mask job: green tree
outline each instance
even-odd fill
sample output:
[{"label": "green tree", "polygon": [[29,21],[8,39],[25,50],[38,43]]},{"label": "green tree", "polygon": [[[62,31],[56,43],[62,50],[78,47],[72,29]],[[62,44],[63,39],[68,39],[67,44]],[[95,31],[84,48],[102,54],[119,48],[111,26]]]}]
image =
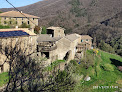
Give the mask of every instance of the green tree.
[{"label": "green tree", "polygon": [[121,56],[122,56],[122,37],[120,36],[121,37],[114,38],[108,43],[114,48],[116,53]]},{"label": "green tree", "polygon": [[46,27],[42,27],[42,31],[41,34],[47,34],[47,30]]},{"label": "green tree", "polygon": [[109,44],[108,44],[101,40],[98,47],[102,50],[110,53],[115,53],[114,47],[113,49]]}]

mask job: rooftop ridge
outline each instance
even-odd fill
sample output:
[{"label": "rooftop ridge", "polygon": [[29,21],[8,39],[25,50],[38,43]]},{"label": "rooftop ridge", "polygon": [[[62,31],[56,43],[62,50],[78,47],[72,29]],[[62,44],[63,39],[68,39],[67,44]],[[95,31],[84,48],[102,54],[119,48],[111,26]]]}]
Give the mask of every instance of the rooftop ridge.
[{"label": "rooftop ridge", "polygon": [[[20,12],[17,11],[8,11],[8,12],[4,12],[0,14],[1,17],[23,17],[23,18],[26,18],[27,17],[27,18],[41,18],[33,15],[30,15],[30,14],[23,13],[21,14]],[[24,15],[26,15],[24,16]],[[25,17],[25,16],[27,16]],[[23,15],[22,15],[23,14]]]}]

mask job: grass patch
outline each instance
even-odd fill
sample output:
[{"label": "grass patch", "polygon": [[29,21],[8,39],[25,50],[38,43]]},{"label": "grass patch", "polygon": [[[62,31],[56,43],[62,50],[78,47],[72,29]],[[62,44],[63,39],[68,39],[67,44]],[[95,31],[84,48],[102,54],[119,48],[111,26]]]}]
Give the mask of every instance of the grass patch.
[{"label": "grass patch", "polygon": [[59,65],[61,63],[65,62],[65,60],[58,60],[56,61],[55,61],[45,68],[46,71],[52,71],[54,68],[55,67]]},{"label": "grass patch", "polygon": [[105,51],[101,51],[99,50],[97,55],[94,55],[94,54],[93,50],[89,50],[86,52],[88,55],[92,55],[94,58],[94,66],[91,66],[87,69],[86,69],[82,66],[82,62],[81,61],[81,65],[77,65],[81,68],[78,68],[81,70],[80,74],[81,72],[84,76],[88,75],[92,78],[91,79],[90,81],[84,81],[83,83],[83,79],[81,82],[78,82],[73,91],[77,90],[75,91],[80,92],[112,92],[117,91],[119,92],[119,89],[117,88],[109,88],[107,89],[103,88],[105,89],[100,88],[96,89],[93,89],[93,86],[119,86],[117,87],[122,88],[121,79],[122,81],[122,74],[117,68],[114,64],[113,65],[111,59],[116,60],[122,62],[122,58],[120,56],[104,52]]},{"label": "grass patch", "polygon": [[9,79],[8,72],[3,72],[5,73],[1,73],[0,76],[0,87],[7,83]]},{"label": "grass patch", "polygon": [[114,67],[110,64],[105,64],[101,66],[101,68],[102,66],[104,70],[107,71],[114,71]]}]

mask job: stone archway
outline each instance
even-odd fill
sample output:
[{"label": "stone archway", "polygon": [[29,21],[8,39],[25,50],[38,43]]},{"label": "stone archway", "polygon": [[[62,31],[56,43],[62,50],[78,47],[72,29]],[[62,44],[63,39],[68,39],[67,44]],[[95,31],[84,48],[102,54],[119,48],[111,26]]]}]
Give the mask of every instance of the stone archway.
[{"label": "stone archway", "polygon": [[64,60],[68,61],[70,58],[72,53],[71,49],[70,51],[68,51],[65,55],[63,59]]}]

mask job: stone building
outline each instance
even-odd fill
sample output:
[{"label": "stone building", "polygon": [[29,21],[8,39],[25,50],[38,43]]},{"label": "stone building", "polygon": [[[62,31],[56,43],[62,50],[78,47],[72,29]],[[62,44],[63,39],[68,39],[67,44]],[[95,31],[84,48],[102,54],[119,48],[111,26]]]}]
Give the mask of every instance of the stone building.
[{"label": "stone building", "polygon": [[93,38],[88,35],[82,35],[81,34],[80,39],[77,46],[77,52],[82,52],[83,50],[87,50],[91,49],[92,45],[92,40]]},{"label": "stone building", "polygon": [[[36,51],[37,41],[36,43],[37,35],[29,30],[27,29],[29,28],[18,28],[16,29],[0,29],[0,73],[3,72],[4,72],[8,71],[9,67],[8,61],[9,63],[9,61],[5,54],[4,54],[6,50],[10,50],[5,48],[7,47],[6,46],[11,48],[11,49],[15,47],[15,45],[18,50],[19,50],[21,49],[24,54],[27,55],[31,53],[35,53]],[[7,62],[4,61],[8,60],[7,61]]]},{"label": "stone building", "polygon": [[[48,58],[48,62],[49,64],[54,61],[57,60],[67,60],[67,62],[68,62],[73,59],[74,59],[75,55],[77,51],[77,48],[76,48],[79,42],[81,42],[81,36],[77,34],[73,34],[67,35],[65,36],[63,28],[58,27],[54,28],[56,27],[50,27],[48,31],[49,34],[42,34],[37,38],[37,42],[38,46],[37,44],[38,50],[38,54],[39,52],[41,56],[46,56],[44,57]],[[62,31],[58,32],[57,28],[58,29],[61,29]],[[52,31],[53,28],[53,33]],[[61,34],[59,33],[61,32]],[[60,37],[59,35],[60,34]]]},{"label": "stone building", "polygon": [[60,27],[50,27],[48,28],[47,29],[47,34],[42,34],[37,38],[37,42],[38,54],[39,52],[41,56],[45,56],[48,60],[48,63],[46,60],[46,64],[50,64],[52,62],[56,60],[67,60],[67,64],[70,60],[74,59],[76,54],[78,53],[83,56],[83,54],[84,50],[89,49],[91,49],[92,43],[92,38],[90,36],[86,35],[81,35],[74,33],[75,34],[66,35],[65,37],[64,29]]},{"label": "stone building", "polygon": [[27,23],[25,24],[30,25],[31,28],[34,28],[36,24],[37,25],[38,25],[38,21],[39,17],[27,14],[21,12],[21,13],[17,11],[7,11],[9,12],[0,13],[0,22],[2,25],[6,25],[19,26],[23,24],[23,23]]},{"label": "stone building", "polygon": [[51,26],[53,27],[48,27],[47,30],[47,34],[49,34],[53,37],[64,37],[65,36],[64,31],[66,29],[59,27],[55,27]]}]

